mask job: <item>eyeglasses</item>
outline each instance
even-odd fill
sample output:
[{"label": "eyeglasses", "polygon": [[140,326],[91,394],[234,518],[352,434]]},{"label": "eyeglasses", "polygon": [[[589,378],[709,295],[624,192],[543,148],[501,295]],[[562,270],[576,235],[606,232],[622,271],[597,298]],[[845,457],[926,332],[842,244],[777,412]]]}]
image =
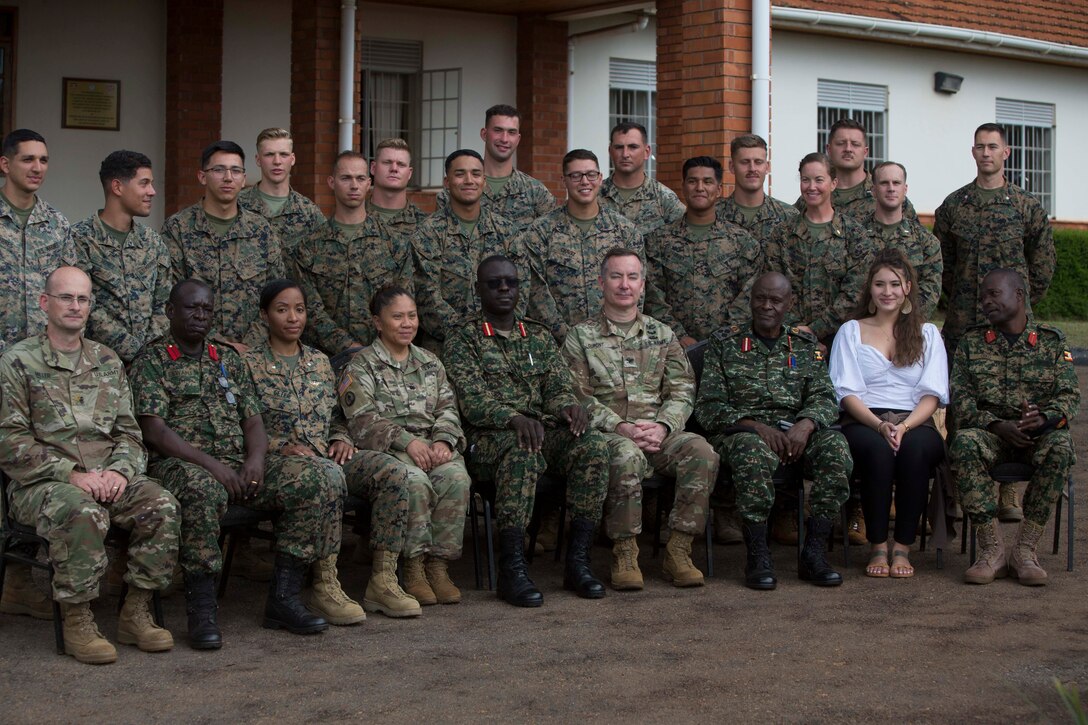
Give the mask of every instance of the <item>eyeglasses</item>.
[{"label": "eyeglasses", "polygon": [[90,306],[93,302],[93,297],[83,296],[76,296],[69,294],[64,294],[56,295],[48,293],[44,293],[49,297],[56,299],[64,306],[70,306],[75,302],[79,307]]},{"label": "eyeglasses", "polygon": [[593,182],[597,181],[603,175],[598,171],[590,171],[586,172],[572,172],[564,175],[574,182],[580,182],[583,178]]},{"label": "eyeglasses", "polygon": [[515,277],[499,277],[497,278],[491,278],[486,280],[485,283],[488,288],[492,290],[498,290],[504,285],[509,288],[517,288],[519,285],[519,280]]},{"label": "eyeglasses", "polygon": [[215,166],[204,170],[204,172],[219,177],[224,177],[228,175],[235,176],[244,176],[246,172],[245,168],[236,166],[232,167]]}]

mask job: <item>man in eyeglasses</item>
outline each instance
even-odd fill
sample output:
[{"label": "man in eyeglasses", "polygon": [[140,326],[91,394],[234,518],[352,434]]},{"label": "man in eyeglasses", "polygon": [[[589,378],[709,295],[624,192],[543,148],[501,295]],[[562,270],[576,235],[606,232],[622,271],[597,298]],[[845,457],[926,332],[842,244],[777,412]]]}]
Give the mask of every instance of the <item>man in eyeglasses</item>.
[{"label": "man in eyeglasses", "polygon": [[176,213],[165,222],[161,233],[171,257],[171,279],[173,283],[189,278],[200,279],[209,285],[219,301],[211,327],[220,338],[236,346],[246,341],[252,343],[265,338],[259,323],[259,293],[266,283],[285,276],[280,240],[267,221],[258,214],[238,207],[238,196],[245,184],[245,155],[243,149],[233,141],[219,140],[204,149],[197,178],[205,190],[204,196],[195,204]]},{"label": "man in eyeglasses", "polygon": [[601,206],[598,198],[603,178],[596,155],[585,149],[574,149],[563,158],[563,182],[567,192],[567,203],[538,219],[526,230],[524,240],[534,271],[542,276],[544,284],[534,283],[529,293],[529,316],[548,325],[557,342],[562,343],[570,327],[601,311],[602,293],[596,280],[604,254],[611,248],[620,247],[635,250],[645,265],[643,237],[633,223],[611,206]]}]

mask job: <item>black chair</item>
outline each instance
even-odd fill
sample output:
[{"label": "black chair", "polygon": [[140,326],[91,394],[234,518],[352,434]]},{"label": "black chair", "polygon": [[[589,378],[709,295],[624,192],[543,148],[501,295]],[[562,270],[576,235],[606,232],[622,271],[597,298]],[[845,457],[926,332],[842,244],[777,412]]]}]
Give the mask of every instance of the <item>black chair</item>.
[{"label": "black chair", "polygon": [[[1054,532],[1052,554],[1056,556],[1059,552],[1063,499],[1068,500],[1066,533],[1067,539],[1067,552],[1066,571],[1073,572],[1074,544],[1074,480],[1071,472],[1067,479],[1066,490],[1056,499],[1054,521]],[[1019,463],[1002,463],[994,466],[989,472],[991,479],[999,484],[1011,484],[1030,480],[1034,472],[1034,467],[1029,464]],[[967,546],[968,529],[970,529],[970,560],[974,562],[976,554],[976,538],[974,528],[965,512],[962,528],[961,553],[965,553]]]},{"label": "black chair", "polygon": [[254,538],[269,540],[274,538],[272,533],[259,528],[260,523],[273,520],[276,512],[268,511],[261,511],[237,504],[231,504],[220,521],[219,545],[223,556],[223,564],[219,579],[216,597],[221,598],[225,595],[235,549],[235,534],[243,532]]}]

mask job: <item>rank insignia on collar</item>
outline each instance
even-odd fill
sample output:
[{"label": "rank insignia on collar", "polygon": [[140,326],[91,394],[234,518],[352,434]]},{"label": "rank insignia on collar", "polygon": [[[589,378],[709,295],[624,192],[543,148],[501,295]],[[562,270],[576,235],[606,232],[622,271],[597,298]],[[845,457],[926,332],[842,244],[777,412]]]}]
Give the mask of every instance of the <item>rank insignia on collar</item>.
[{"label": "rank insignia on collar", "polygon": [[1073,357],[1070,350],[1065,350],[1063,353],[1063,358],[1065,362],[1073,363]]},{"label": "rank insignia on collar", "polygon": [[1032,347],[1036,347],[1038,335],[1036,331],[1031,331],[1028,336],[1027,341],[1028,345]]},{"label": "rank insignia on collar", "polygon": [[518,320],[517,324],[521,337],[524,338],[528,336],[526,328],[522,322]]},{"label": "rank insignia on collar", "polygon": [[990,329],[985,332],[984,339],[987,344],[991,344],[995,342],[997,338],[997,334],[994,330]]},{"label": "rank insignia on collar", "polygon": [[494,329],[491,323],[485,321],[482,326],[483,332],[486,337],[494,337]]},{"label": "rank insignia on collar", "polygon": [[168,354],[170,358],[174,361],[178,360],[181,354],[179,349],[176,345],[172,344],[168,344],[166,348]]},{"label": "rank insignia on collar", "polygon": [[741,352],[750,352],[753,346],[752,339],[746,335],[741,341]]},{"label": "rank insignia on collar", "polygon": [[218,352],[215,345],[209,343],[207,346],[209,356],[212,361],[219,362],[219,357]]}]

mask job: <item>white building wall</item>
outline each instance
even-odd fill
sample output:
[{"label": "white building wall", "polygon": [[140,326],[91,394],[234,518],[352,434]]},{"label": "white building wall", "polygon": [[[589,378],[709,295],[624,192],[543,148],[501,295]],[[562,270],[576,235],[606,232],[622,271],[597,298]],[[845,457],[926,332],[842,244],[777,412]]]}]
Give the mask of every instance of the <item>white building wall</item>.
[{"label": "white building wall", "polygon": [[[1088,221],[1088,179],[1082,172],[1088,165],[1088,148],[1080,140],[1088,124],[1088,82],[1084,69],[956,52],[774,30],[772,53],[772,143],[775,173],[772,194],[790,202],[798,196],[797,162],[807,153],[816,149],[817,78],[886,85],[889,91],[888,132],[888,158],[904,164],[908,170],[909,197],[920,213],[932,213],[948,194],[973,179],[976,171],[970,152],[973,130],[982,123],[994,121],[996,97],[1055,104],[1055,216],[1064,221]],[[933,91],[933,75],[937,70],[964,76],[961,91],[953,96]]]},{"label": "white building wall", "polygon": [[[164,178],[165,138],[165,3],[128,0],[103,0],[75,3],[65,0],[8,0],[4,4],[18,7],[17,53],[14,125],[39,131],[46,139],[50,158],[49,171],[40,195],[74,222],[87,217],[102,206],[103,198],[98,172],[102,159],[112,151],[124,148],[148,154],[159,179]],[[120,131],[61,129],[63,77],[120,80]],[[157,229],[163,220],[161,204],[156,204],[147,223]],[[164,189],[161,180],[157,185],[160,195]]]}]

